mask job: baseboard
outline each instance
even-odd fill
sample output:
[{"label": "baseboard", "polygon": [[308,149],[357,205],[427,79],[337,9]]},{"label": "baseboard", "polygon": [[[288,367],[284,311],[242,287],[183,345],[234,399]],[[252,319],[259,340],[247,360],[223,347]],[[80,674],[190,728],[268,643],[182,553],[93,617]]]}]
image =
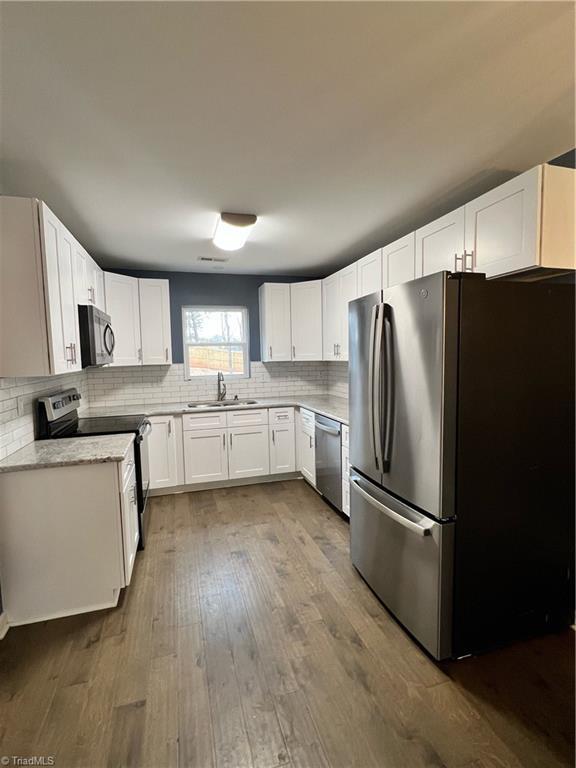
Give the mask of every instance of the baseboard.
[{"label": "baseboard", "polygon": [[9,625],[6,612],[3,612],[0,616],[0,640],[4,638],[8,631]]},{"label": "baseboard", "polygon": [[208,483],[203,483],[174,486],[167,488],[154,489],[149,491],[149,497],[186,493],[204,490],[242,486],[291,480],[298,480],[303,478],[300,472],[293,472],[280,474],[259,476],[238,480],[227,480]]}]

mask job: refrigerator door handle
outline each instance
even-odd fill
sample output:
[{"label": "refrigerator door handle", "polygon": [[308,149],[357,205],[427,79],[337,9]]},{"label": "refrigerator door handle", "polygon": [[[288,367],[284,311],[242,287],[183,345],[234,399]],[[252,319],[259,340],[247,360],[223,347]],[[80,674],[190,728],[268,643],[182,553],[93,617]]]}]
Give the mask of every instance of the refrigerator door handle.
[{"label": "refrigerator door handle", "polygon": [[351,478],[351,482],[360,495],[371,505],[385,515],[397,523],[414,533],[420,536],[431,536],[432,528],[437,524],[431,521],[426,525],[420,525],[399,514],[377,500],[366,491],[362,487],[355,478]]},{"label": "refrigerator door handle", "polygon": [[383,407],[385,416],[384,425],[383,455],[382,462],[382,472],[388,472],[390,468],[390,462],[392,435],[393,384],[394,380],[392,367],[393,363],[392,358],[392,311],[390,305],[384,303],[382,314],[382,321],[384,328],[385,380],[384,403]]},{"label": "refrigerator door handle", "polygon": [[368,418],[370,426],[372,444],[373,452],[377,469],[380,469],[378,462],[378,458],[376,448],[376,438],[374,426],[374,359],[375,331],[379,304],[372,307],[369,342],[368,384],[369,382],[368,411]]},{"label": "refrigerator door handle", "polygon": [[376,467],[381,471],[385,471],[383,456],[382,415],[382,343],[384,319],[384,305],[380,304],[375,307],[376,312],[375,323],[374,350],[374,373],[372,381],[372,430],[375,449]]}]

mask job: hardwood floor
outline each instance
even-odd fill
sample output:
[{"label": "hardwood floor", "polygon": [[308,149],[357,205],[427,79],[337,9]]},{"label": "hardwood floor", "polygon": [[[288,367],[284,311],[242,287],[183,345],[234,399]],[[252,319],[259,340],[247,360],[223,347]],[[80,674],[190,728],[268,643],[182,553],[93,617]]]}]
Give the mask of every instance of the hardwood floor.
[{"label": "hardwood floor", "polygon": [[302,480],[154,498],[151,503],[151,528],[147,550],[138,557],[132,582],[117,609],[12,629],[0,644],[0,755],[53,755],[57,766],[193,766],[197,768],[415,768],[419,766],[547,768],[573,765],[573,635],[569,632],[534,640],[481,657],[437,666],[398,627],[355,572],[348,556],[348,527]]}]

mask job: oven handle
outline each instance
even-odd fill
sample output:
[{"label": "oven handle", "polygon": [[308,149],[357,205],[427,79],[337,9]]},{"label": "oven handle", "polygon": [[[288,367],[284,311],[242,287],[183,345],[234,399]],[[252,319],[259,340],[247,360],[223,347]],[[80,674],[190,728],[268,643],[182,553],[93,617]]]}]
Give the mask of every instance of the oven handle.
[{"label": "oven handle", "polygon": [[406,518],[388,507],[377,500],[363,489],[355,478],[351,478],[351,482],[355,488],[367,502],[391,519],[417,535],[423,536],[427,536],[431,535],[431,530],[435,524],[431,520],[428,525],[422,526]]}]

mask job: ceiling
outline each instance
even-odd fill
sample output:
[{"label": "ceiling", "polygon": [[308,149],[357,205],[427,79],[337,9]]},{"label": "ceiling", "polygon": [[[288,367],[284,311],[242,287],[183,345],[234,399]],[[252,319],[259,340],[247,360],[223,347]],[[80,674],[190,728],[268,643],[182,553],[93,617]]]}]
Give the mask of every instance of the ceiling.
[{"label": "ceiling", "polygon": [[260,219],[245,249],[229,255],[226,273],[322,275],[392,240],[521,171],[574,147],[574,4],[567,2],[187,3],[19,2],[2,4],[2,192],[42,197],[103,266],[201,271],[215,268],[198,263],[198,257],[223,255],[210,243],[218,211],[257,213]]}]

